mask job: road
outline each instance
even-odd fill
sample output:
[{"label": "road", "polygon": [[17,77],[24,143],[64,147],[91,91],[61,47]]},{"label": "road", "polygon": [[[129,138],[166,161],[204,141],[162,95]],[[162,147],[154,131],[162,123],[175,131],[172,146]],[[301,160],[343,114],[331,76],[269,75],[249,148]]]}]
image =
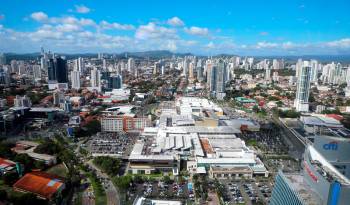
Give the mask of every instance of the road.
[{"label": "road", "polygon": [[86,162],[88,165],[96,171],[96,175],[100,178],[102,178],[106,179],[106,184],[105,188],[107,199],[107,205],[120,205],[120,201],[119,194],[116,188],[110,179],[108,175],[104,173],[97,167],[92,163],[92,160]]},{"label": "road", "polygon": [[95,205],[95,200],[93,194],[93,190],[92,192],[91,184],[90,187],[84,190],[86,191],[83,192],[82,199],[82,205]]}]

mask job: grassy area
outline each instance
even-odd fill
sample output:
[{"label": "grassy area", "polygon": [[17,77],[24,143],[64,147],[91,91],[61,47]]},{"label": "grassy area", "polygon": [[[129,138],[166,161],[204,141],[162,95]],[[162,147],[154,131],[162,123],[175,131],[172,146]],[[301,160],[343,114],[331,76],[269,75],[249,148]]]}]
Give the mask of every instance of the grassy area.
[{"label": "grassy area", "polygon": [[253,146],[256,147],[257,145],[257,141],[255,139],[251,139],[247,141],[247,145],[249,146]]},{"label": "grassy area", "polygon": [[46,171],[48,173],[57,175],[65,178],[67,175],[68,171],[65,166],[61,163],[62,164],[58,164],[50,168]]},{"label": "grassy area", "polygon": [[[160,178],[166,175],[162,174],[164,173],[158,173],[154,174],[127,174],[127,176],[131,176],[136,177],[134,176],[139,176],[143,178]],[[172,176],[172,173],[169,173],[167,176]]]}]

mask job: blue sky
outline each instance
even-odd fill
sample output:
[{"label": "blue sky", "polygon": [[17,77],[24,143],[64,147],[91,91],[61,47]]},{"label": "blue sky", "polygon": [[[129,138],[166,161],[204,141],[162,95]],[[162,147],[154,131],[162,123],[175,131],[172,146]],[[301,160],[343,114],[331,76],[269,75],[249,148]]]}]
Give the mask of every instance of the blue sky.
[{"label": "blue sky", "polygon": [[133,1],[102,0],[98,1],[84,0],[3,0],[0,7],[0,52],[16,52],[23,53],[40,51],[40,45],[55,52],[77,53],[98,52],[116,53],[126,51],[139,51],[164,49],[176,52],[191,52],[197,54],[212,55],[222,53],[245,55],[302,55],[324,54],[329,55],[350,54],[350,0],[315,1],[305,0],[276,1],[250,0],[183,1],[179,0],[167,1],[163,0]]}]

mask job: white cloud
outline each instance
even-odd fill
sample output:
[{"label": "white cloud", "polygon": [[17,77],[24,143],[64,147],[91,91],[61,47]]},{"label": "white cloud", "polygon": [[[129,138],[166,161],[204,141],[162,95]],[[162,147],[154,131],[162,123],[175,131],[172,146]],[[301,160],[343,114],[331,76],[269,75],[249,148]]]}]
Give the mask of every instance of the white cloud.
[{"label": "white cloud", "polygon": [[126,30],[132,30],[136,28],[132,25],[128,24],[121,24],[114,22],[115,23],[110,23],[106,21],[101,21],[100,24],[100,28],[103,29],[109,29]]},{"label": "white cloud", "polygon": [[205,47],[211,49],[212,49],[216,46],[215,45],[212,41],[208,43]]},{"label": "white cloud", "polygon": [[58,31],[63,32],[72,32],[77,31],[81,29],[78,25],[74,24],[59,24],[61,25],[57,25],[56,28]]},{"label": "white cloud", "polygon": [[256,46],[257,49],[266,48],[275,48],[279,45],[277,43],[267,42],[263,41],[265,42],[258,42]]},{"label": "white cloud", "polygon": [[193,26],[189,28],[186,28],[184,29],[186,33],[193,35],[202,36],[207,36],[209,34],[209,30],[206,28],[202,28]]},{"label": "white cloud", "polygon": [[343,39],[338,40],[334,41],[328,42],[325,44],[330,47],[348,48],[350,48],[350,38],[345,38]]},{"label": "white cloud", "polygon": [[282,48],[287,49],[292,49],[297,47],[300,46],[292,42],[288,41],[283,43],[282,44]]},{"label": "white cloud", "polygon": [[85,14],[83,13],[88,13],[92,10],[91,9],[83,5],[75,5],[76,12],[81,13]]},{"label": "white cloud", "polygon": [[175,16],[175,17],[172,18],[167,20],[167,23],[172,26],[184,26],[184,22],[179,18]]},{"label": "white cloud", "polygon": [[143,40],[152,39],[160,39],[158,38],[167,39],[175,39],[178,37],[176,33],[176,30],[167,28],[166,27],[158,26],[155,23],[151,22],[146,25],[142,25],[136,30],[135,37],[137,39]]},{"label": "white cloud", "polygon": [[48,15],[46,13],[39,11],[41,12],[35,12],[31,14],[31,18],[37,21],[42,22],[48,20]]},{"label": "white cloud", "polygon": [[166,49],[170,50],[171,51],[176,51],[177,50],[177,46],[174,40],[171,40],[167,42],[166,45]]},{"label": "white cloud", "polygon": [[80,24],[83,26],[93,26],[97,24],[91,19],[88,19],[82,18],[80,20]]}]

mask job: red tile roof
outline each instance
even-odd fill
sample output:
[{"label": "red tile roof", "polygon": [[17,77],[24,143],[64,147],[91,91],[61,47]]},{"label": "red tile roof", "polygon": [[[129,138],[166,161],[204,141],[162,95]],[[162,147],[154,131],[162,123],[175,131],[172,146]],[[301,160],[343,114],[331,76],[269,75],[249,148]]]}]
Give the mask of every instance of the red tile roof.
[{"label": "red tile roof", "polygon": [[326,114],[326,116],[337,120],[340,121],[343,119],[343,116],[335,114]]},{"label": "red tile roof", "polygon": [[32,172],[26,174],[13,185],[14,189],[20,191],[33,193],[39,196],[40,197],[47,199],[51,199],[54,194],[59,190],[63,189],[64,187],[64,183],[62,178],[58,176],[43,172]]},{"label": "red tile roof", "polygon": [[5,158],[0,158],[0,168],[4,169],[8,167],[12,167],[16,165],[16,163],[10,160],[4,159]]}]

